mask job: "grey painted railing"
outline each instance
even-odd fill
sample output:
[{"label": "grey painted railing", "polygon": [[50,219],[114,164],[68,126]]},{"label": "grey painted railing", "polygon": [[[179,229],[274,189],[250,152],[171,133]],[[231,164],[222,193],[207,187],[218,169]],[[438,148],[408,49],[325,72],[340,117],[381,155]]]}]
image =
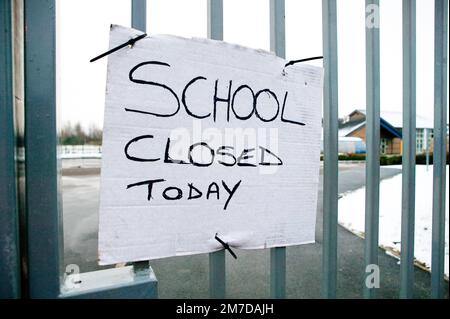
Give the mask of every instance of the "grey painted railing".
[{"label": "grey painted railing", "polygon": [[[102,283],[97,283],[93,273],[81,274],[81,278],[89,283],[93,289],[75,291],[64,284],[62,264],[62,223],[57,155],[56,109],[55,24],[55,0],[25,0],[23,13],[26,27],[24,48],[25,60],[26,196],[26,228],[18,229],[18,214],[17,178],[15,162],[16,142],[14,127],[13,90],[12,0],[3,0],[0,7],[1,28],[6,31],[0,34],[0,94],[0,233],[0,298],[17,298],[21,296],[40,298],[140,297],[157,298],[157,281],[147,262],[136,263],[131,271],[132,280],[125,284],[106,275]],[[322,0],[324,68],[324,142],[323,247],[322,293],[324,298],[335,298],[337,287],[337,268],[338,132],[338,88],[337,15],[336,0]],[[416,52],[415,48],[416,18],[415,0],[403,0],[403,128],[404,144],[403,163],[401,277],[400,298],[413,298],[415,175],[415,146]],[[448,0],[435,0],[435,69],[433,206],[432,277],[432,298],[443,298],[444,271],[446,160]],[[366,25],[366,76],[367,132],[365,257],[365,265],[378,264],[379,175],[380,115],[380,51],[379,26]],[[271,50],[281,57],[285,57],[285,0],[270,0],[270,36]],[[275,298],[286,298],[286,247],[271,248],[270,275],[270,297]],[[215,298],[226,298],[226,276],[224,250],[209,254],[210,297]],[[223,0],[207,0],[208,38],[223,40]],[[132,0],[132,27],[146,31],[146,0]],[[21,241],[26,240],[26,249],[20,252],[26,261],[27,269],[19,269],[19,232]],[[375,289],[362,286],[365,298],[375,298]],[[366,8],[379,6],[379,0],[366,0]],[[20,289],[20,280],[27,280],[26,291]],[[95,289],[96,283],[104,288]]]}]

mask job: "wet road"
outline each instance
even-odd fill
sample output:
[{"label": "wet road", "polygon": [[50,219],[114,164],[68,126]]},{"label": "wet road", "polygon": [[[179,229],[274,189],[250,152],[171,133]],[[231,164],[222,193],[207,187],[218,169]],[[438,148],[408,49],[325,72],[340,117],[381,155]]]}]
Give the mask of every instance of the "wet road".
[{"label": "wet road", "polygon": [[[83,272],[100,269],[96,262],[97,258],[98,207],[99,199],[99,160],[64,160],[63,165],[63,204],[64,218],[65,264],[77,264]],[[150,263],[158,279],[160,298],[208,298],[208,255],[196,255],[192,256],[175,257],[151,261]],[[322,251],[322,175],[321,173],[316,231],[316,244],[287,247],[287,298],[320,298]],[[237,261],[226,253],[227,296],[231,298],[269,298],[270,250],[236,250],[238,257]],[[364,279],[364,241],[343,228],[339,226],[338,233],[338,281],[337,294],[338,298],[361,298]],[[380,248],[379,253],[379,262],[381,277],[381,286],[378,292],[379,298],[398,298],[400,276],[398,260],[387,255]],[[359,188],[365,184],[365,168],[363,164],[340,165],[339,174],[339,194]],[[430,290],[430,274],[417,268],[415,274],[415,298],[428,298]],[[381,167],[381,178],[388,178],[400,173],[399,169]],[[446,293],[448,299],[448,287]]]}]

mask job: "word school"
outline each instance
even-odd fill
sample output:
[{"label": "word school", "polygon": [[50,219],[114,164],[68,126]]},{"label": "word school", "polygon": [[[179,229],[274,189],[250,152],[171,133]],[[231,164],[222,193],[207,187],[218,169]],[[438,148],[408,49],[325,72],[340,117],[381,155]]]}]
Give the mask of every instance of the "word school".
[{"label": "word school", "polygon": [[[125,107],[125,112],[132,112],[159,117],[172,117],[179,113],[182,104],[187,115],[194,119],[203,119],[211,117],[215,123],[217,120],[217,104],[222,103],[226,104],[226,121],[230,123],[230,115],[233,114],[236,119],[243,121],[248,120],[253,117],[257,118],[262,122],[271,122],[279,118],[281,122],[304,126],[305,122],[289,118],[285,113],[287,107],[288,95],[289,91],[285,91],[283,98],[281,100],[274,91],[268,88],[265,88],[258,91],[246,84],[241,85],[234,89],[233,84],[233,80],[229,80],[227,84],[228,88],[228,93],[224,96],[219,96],[218,91],[219,84],[219,79],[215,79],[214,84],[214,91],[212,101],[212,112],[205,114],[199,114],[194,111],[192,105],[188,105],[186,98],[190,89],[194,85],[201,85],[202,81],[208,81],[208,78],[201,76],[194,77],[186,84],[182,92],[181,97],[166,83],[160,83],[139,78],[135,74],[138,70],[143,69],[146,73],[150,73],[149,66],[170,67],[169,63],[158,61],[147,61],[138,64],[131,69],[128,76],[130,81],[136,84],[157,87],[161,88],[168,96],[172,96],[173,104],[166,107],[173,111],[166,113],[157,113],[147,108],[139,108]],[[271,102],[269,108],[273,110],[270,116],[266,115],[260,110],[261,104],[260,100],[268,98]],[[247,105],[251,105],[251,110],[246,114],[241,114],[242,110],[238,111],[242,102],[237,101],[243,99]]]}]

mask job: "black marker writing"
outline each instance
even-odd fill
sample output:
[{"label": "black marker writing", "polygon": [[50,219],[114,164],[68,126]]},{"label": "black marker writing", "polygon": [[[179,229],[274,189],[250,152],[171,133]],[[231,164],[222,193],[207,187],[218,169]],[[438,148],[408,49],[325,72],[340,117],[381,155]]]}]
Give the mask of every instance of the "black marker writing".
[{"label": "black marker writing", "polygon": [[[162,198],[168,201],[182,200],[184,193],[182,188],[173,186],[169,186],[162,189],[161,196]],[[165,182],[165,179],[156,179],[152,180],[147,180],[127,185],[127,189],[140,186],[147,186],[147,200],[149,201],[154,198],[153,193],[157,193],[157,191],[154,191],[154,184]],[[220,200],[221,198],[220,194],[221,190],[218,183],[213,182],[208,185],[206,191],[205,200]],[[222,180],[221,182],[223,189],[226,193],[227,197],[224,204],[223,209],[226,210],[232,198],[236,192],[241,183],[241,180],[237,183],[231,188]],[[188,195],[187,200],[197,200],[202,198],[204,193],[198,187],[193,185],[193,183],[188,183]]]},{"label": "black marker writing", "polygon": [[224,210],[226,210],[227,206],[228,206],[229,202],[233,196],[237,189],[240,185],[242,181],[241,179],[237,184],[235,184],[233,188],[230,191],[230,189],[224,181],[222,181],[222,184],[225,189],[228,193],[229,195],[224,206]]},{"label": "black marker writing", "polygon": [[[225,102],[226,122],[230,122],[230,114],[232,113],[237,120],[249,120],[254,114],[261,122],[271,122],[276,120],[281,112],[280,118],[281,122],[303,126],[306,124],[297,120],[287,118],[286,114],[288,91],[284,91],[284,97],[280,113],[280,103],[277,95],[273,90],[266,88],[257,91],[253,89],[247,84],[241,84],[233,93],[233,80],[226,81],[226,85],[227,92],[224,96],[219,94],[219,87],[223,87],[224,81],[218,78],[214,80],[214,88],[211,101],[212,112],[205,114],[198,114],[193,111],[193,105],[188,105],[186,97],[193,84],[198,85],[198,81],[209,81],[205,76],[197,76],[188,81],[181,91],[181,103],[178,95],[173,88],[166,84],[138,78],[135,74],[138,70],[146,70],[148,66],[162,66],[172,68],[168,63],[159,61],[147,61],[138,64],[131,69],[128,76],[130,81],[137,84],[162,88],[166,92],[170,94],[176,103],[175,106],[170,105],[164,105],[164,108],[172,109],[176,110],[166,113],[158,113],[151,111],[151,107],[145,106],[138,108],[125,107],[125,111],[135,113],[160,117],[171,117],[178,114],[182,103],[187,116],[197,119],[204,119],[212,116],[213,121],[217,122],[220,109],[221,105]],[[237,105],[239,100],[241,104],[244,97],[249,100],[243,102],[251,107],[248,114],[242,114]],[[272,109],[274,114],[270,117],[263,116],[261,106]],[[263,98],[269,99],[269,103],[262,103],[259,101]],[[298,108],[298,105],[291,105],[291,107]],[[240,99],[236,98],[240,95]]]},{"label": "black marker writing", "polygon": [[147,200],[150,201],[152,197],[152,192],[153,184],[166,181],[163,179],[157,179],[155,180],[148,180],[132,184],[127,185],[127,189],[129,189],[133,187],[145,185],[148,185],[148,191]]},{"label": "black marker writing", "polygon": [[170,67],[170,65],[166,63],[158,61],[148,61],[139,64],[132,68],[129,73],[129,80],[134,83],[155,86],[160,87],[167,91],[171,93],[171,95],[175,98],[177,105],[176,109],[174,112],[167,114],[161,114],[148,111],[138,110],[139,109],[124,108],[128,112],[134,112],[138,113],[151,115],[159,117],[169,117],[173,116],[179,112],[180,106],[180,102],[178,97],[176,93],[167,85],[151,81],[141,80],[143,79],[136,79],[133,74],[139,69],[144,66],[149,65],[157,65]]}]

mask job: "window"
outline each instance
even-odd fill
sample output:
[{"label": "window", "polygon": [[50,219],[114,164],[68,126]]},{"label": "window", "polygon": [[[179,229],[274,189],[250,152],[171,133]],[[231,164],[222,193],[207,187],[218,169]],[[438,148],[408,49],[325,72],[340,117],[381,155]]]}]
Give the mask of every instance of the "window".
[{"label": "window", "polygon": [[422,153],[424,148],[424,129],[417,129],[416,132],[416,153]]},{"label": "window", "polygon": [[388,140],[385,138],[381,138],[380,141],[380,150],[381,154],[385,154],[387,153],[388,145]]}]

